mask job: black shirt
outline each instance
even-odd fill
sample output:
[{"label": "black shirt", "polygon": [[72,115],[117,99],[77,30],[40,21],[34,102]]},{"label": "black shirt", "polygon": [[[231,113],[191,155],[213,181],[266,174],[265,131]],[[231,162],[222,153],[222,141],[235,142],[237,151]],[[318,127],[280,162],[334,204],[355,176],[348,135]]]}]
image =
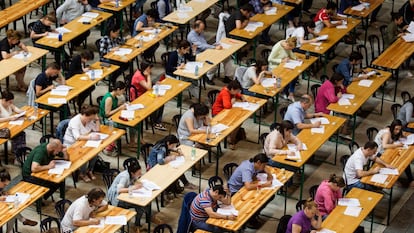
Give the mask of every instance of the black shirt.
[{"label": "black shirt", "polygon": [[73,57],[69,67],[68,73],[66,79],[68,79],[77,74],[81,74],[83,73],[81,57],[80,55],[77,55]]},{"label": "black shirt", "polygon": [[35,82],[35,86],[41,86],[42,88],[42,90],[53,84],[53,81],[57,79],[58,77],[59,76],[54,76],[48,77],[45,72],[42,72],[36,77]]},{"label": "black shirt", "polygon": [[230,16],[227,20],[225,24],[226,35],[228,36],[230,31],[231,31],[236,28],[236,20],[240,20],[242,22],[248,19],[239,11],[241,10],[235,10]]},{"label": "black shirt", "polygon": [[[33,24],[32,29],[36,34],[41,34],[47,32],[51,32],[52,30],[50,26],[47,26],[43,24],[40,20],[38,20]],[[41,38],[36,38],[38,39],[32,39],[33,42]]]},{"label": "black shirt", "polygon": [[0,41],[0,61],[4,59],[3,58],[1,52],[6,51],[4,52],[10,53],[10,50],[16,46],[16,45],[20,44],[20,41],[17,42],[19,43],[10,46],[9,42],[8,41],[7,37],[5,38],[4,39]]}]

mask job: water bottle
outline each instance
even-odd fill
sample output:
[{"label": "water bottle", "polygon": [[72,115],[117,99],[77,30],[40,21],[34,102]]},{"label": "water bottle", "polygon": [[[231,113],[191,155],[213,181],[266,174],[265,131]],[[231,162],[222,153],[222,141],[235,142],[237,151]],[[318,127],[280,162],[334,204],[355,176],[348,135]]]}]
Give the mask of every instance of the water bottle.
[{"label": "water bottle", "polygon": [[109,131],[112,132],[114,128],[114,124],[112,120],[113,119],[108,119],[108,121]]},{"label": "water bottle", "polygon": [[197,76],[198,76],[199,70],[198,64],[197,66],[196,64],[195,69],[194,75]]},{"label": "water bottle", "polygon": [[34,119],[37,119],[38,115],[38,106],[39,105],[35,104],[34,108],[34,112],[33,115]]},{"label": "water bottle", "polygon": [[310,57],[310,52],[308,51],[307,50],[305,54],[305,58],[307,61]]},{"label": "water bottle", "polygon": [[15,195],[14,204],[14,208],[16,208],[16,210],[19,206],[19,200],[17,192]]},{"label": "water bottle", "polygon": [[208,124],[206,130],[206,142],[208,143],[210,140],[210,135],[211,131],[210,133],[211,129],[210,124]]},{"label": "water bottle", "polygon": [[154,93],[157,98],[159,95],[159,87],[156,83],[154,86]]},{"label": "water bottle", "polygon": [[93,82],[95,79],[95,71],[93,70],[91,70],[91,76],[90,78]]},{"label": "water bottle", "polygon": [[23,52],[23,61],[26,62],[29,60],[27,59],[28,57],[28,52],[24,51]]},{"label": "water bottle", "polygon": [[142,48],[143,46],[143,36],[140,36],[139,41],[139,47]]},{"label": "water bottle", "polygon": [[280,77],[277,77],[276,80],[276,88],[281,88],[281,83],[282,81]]},{"label": "water bottle", "polygon": [[131,184],[128,188],[128,195],[130,198],[133,197],[133,187]]},{"label": "water bottle", "polygon": [[58,38],[59,41],[62,41],[63,35],[62,33],[59,33]]},{"label": "water bottle", "polygon": [[116,0],[115,3],[115,7],[118,8],[119,8],[119,0]]},{"label": "water bottle", "polygon": [[155,31],[155,37],[158,38],[159,36],[160,29],[158,28],[156,28]]},{"label": "water bottle", "polygon": [[196,156],[196,153],[195,144],[192,145],[191,154],[191,160],[194,161]]}]

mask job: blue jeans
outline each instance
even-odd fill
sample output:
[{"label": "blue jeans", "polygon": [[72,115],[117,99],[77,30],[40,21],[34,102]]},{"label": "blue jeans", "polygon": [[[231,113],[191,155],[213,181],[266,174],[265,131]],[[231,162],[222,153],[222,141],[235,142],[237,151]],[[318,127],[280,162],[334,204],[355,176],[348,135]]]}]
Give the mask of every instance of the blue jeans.
[{"label": "blue jeans", "polygon": [[255,92],[251,92],[247,90],[249,89],[244,89],[243,87],[242,91],[242,95],[243,94],[251,96],[256,96],[256,93]]},{"label": "blue jeans", "polygon": [[192,220],[191,225],[192,223],[192,228],[196,230],[197,229],[199,229],[207,231],[214,233],[220,233],[224,230],[216,226],[208,224],[204,221],[198,221]]},{"label": "blue jeans", "polygon": [[374,186],[366,184],[364,184],[359,181],[353,184],[348,184],[348,189],[350,190],[355,187],[357,188],[364,189],[370,191],[372,191],[378,189],[374,187]]}]

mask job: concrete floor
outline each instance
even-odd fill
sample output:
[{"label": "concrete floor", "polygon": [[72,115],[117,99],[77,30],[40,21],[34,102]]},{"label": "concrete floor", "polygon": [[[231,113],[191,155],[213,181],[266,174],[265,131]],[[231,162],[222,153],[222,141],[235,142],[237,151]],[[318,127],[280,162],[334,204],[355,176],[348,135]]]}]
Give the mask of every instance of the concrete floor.
[{"label": "concrete floor", "polygon": [[[412,224],[412,197],[413,190],[402,187],[395,187],[392,208],[392,221],[390,226],[386,227],[380,224],[374,224],[373,232],[414,232]],[[315,155],[315,159],[307,164],[305,173],[304,198],[308,197],[307,191],[311,186],[319,183],[333,173],[342,174],[340,163],[335,166],[324,162],[333,162],[335,145],[331,142],[326,142]],[[362,107],[357,119],[356,142],[362,145],[367,141],[366,129],[370,127],[382,128],[391,122],[392,116],[389,110],[392,102],[385,101],[383,114],[379,116],[380,99],[371,97]],[[258,134],[258,125],[253,123],[253,119],[248,119],[243,125],[247,132],[247,140],[237,144],[237,150],[230,150],[224,149],[224,154],[220,161],[220,176],[222,176],[222,167],[229,162],[234,162],[238,163],[251,157],[261,151],[261,145],[256,143]],[[258,230],[247,229],[246,232],[275,232],[279,219],[283,214],[283,197],[278,196],[262,213],[272,218],[265,217],[266,223]],[[75,190],[70,177],[66,180],[67,188],[66,197],[72,201],[84,194],[93,187],[99,186],[105,189],[100,174],[98,179],[91,183],[78,182]],[[176,229],[178,220],[178,211],[181,207],[183,194],[161,209],[159,217]],[[400,79],[397,103],[401,103],[400,92],[406,90],[410,91],[413,86],[411,73],[407,70],[402,70],[400,74]],[[170,133],[176,133],[172,121],[172,116],[178,113],[175,101],[166,104],[163,120],[168,126]],[[328,75],[330,75],[332,65],[347,57],[351,50],[351,46],[340,42],[336,50],[336,56],[328,65]],[[375,222],[384,223],[386,214],[388,200],[386,195],[375,210]],[[386,0],[379,15],[379,26],[388,23],[390,19],[391,0]],[[41,136],[40,130],[33,130],[26,130],[28,146],[33,147],[39,144],[38,140]],[[208,19],[207,38],[214,40],[218,21],[211,16]],[[156,131],[154,135],[150,130],[144,133],[145,141],[154,143],[169,132]],[[32,64],[27,70],[25,78],[26,83],[37,76],[41,67],[37,64]],[[93,42],[100,37],[98,30],[94,29],[88,39],[88,48],[95,50],[95,61],[98,56]],[[215,163],[207,163],[202,169],[202,178],[208,178],[214,174]],[[160,56],[165,50],[165,46],[161,45],[157,52],[157,63],[154,70],[155,76],[163,72],[160,62]],[[271,33],[273,41],[281,40],[284,34],[277,24],[272,26]],[[16,106],[22,106],[27,104],[25,93],[14,91]],[[53,201],[46,201],[47,206],[42,209],[44,215],[56,216]],[[93,93],[94,104],[97,97],[105,93],[108,87],[101,83]],[[24,216],[35,219],[39,219],[33,205],[23,212]],[[208,90],[221,88],[224,84],[217,78],[215,86],[207,86],[207,91],[203,91],[202,101],[206,101],[206,94]],[[306,92],[306,81],[301,79],[296,91],[297,97]],[[297,200],[288,198],[287,213],[294,214]],[[390,99],[393,93],[394,81],[388,81],[386,89],[386,98]],[[19,224],[19,232],[39,232],[39,227],[27,227]],[[13,177],[18,175],[20,169],[13,165],[6,165]],[[323,5],[325,1],[314,1],[311,11],[315,12]],[[347,145],[340,145],[338,156],[350,153]],[[111,162],[111,167],[117,168],[116,158],[101,155],[106,160]],[[295,186],[289,189],[289,194],[294,197],[298,196],[299,189]],[[378,27],[370,26],[369,34],[380,35]],[[185,110],[194,100],[189,100],[185,91],[184,106]],[[263,118],[267,124],[271,123],[274,113],[270,113]],[[197,178],[191,177],[191,173],[187,172],[186,176],[194,183],[198,183]],[[260,45],[257,52],[259,57],[262,49],[271,47]],[[13,91],[16,85],[14,79],[11,77],[11,90]],[[396,0],[395,9],[399,9],[403,2]],[[279,101],[283,107],[290,104],[284,100]],[[364,222],[365,230],[369,232],[369,222]],[[262,126],[262,132],[269,132],[268,126]],[[122,150],[131,156],[135,154],[127,149]],[[202,179],[202,188],[207,187],[207,181]],[[48,62],[52,62],[54,56],[48,55]],[[144,9],[150,9],[149,0],[145,5]],[[0,39],[5,36],[4,29],[0,33]],[[24,39],[25,44],[31,44],[30,39]],[[120,156],[121,163],[128,157]],[[33,16],[32,22],[41,16]],[[55,202],[60,198],[55,193]],[[18,26],[21,31],[21,23],[19,22]],[[299,177],[295,177],[295,181],[299,181]],[[145,226],[141,232],[146,232]],[[359,28],[357,32],[364,32]],[[0,154],[4,154],[1,147]],[[401,181],[404,183],[404,174]],[[156,211],[155,205],[151,208]],[[316,76],[321,76],[320,71]],[[0,84],[5,85],[4,81]]]}]

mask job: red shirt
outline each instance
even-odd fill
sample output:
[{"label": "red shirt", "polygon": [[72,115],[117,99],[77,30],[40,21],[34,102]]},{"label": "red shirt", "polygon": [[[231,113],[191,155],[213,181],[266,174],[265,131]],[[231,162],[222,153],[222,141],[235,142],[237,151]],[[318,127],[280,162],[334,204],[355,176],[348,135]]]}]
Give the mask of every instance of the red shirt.
[{"label": "red shirt", "polygon": [[240,93],[235,95],[232,95],[228,89],[227,87],[223,87],[223,88],[218,95],[212,107],[212,114],[213,116],[216,115],[224,109],[231,109],[232,107],[231,99],[234,98],[241,99],[242,95]]},{"label": "red shirt", "polygon": [[137,89],[137,93],[138,95],[136,97],[135,90],[135,89],[131,87],[130,90],[130,100],[132,101],[143,94],[147,91],[146,88],[142,87],[140,84],[141,81],[146,81],[146,77],[142,74],[140,70],[137,70],[134,74],[131,81],[131,86],[133,86]]},{"label": "red shirt", "polygon": [[315,17],[313,21],[316,23],[316,22],[321,21],[330,20],[330,16],[327,12],[326,14],[326,10],[325,8],[321,8],[323,9],[319,10]]}]

